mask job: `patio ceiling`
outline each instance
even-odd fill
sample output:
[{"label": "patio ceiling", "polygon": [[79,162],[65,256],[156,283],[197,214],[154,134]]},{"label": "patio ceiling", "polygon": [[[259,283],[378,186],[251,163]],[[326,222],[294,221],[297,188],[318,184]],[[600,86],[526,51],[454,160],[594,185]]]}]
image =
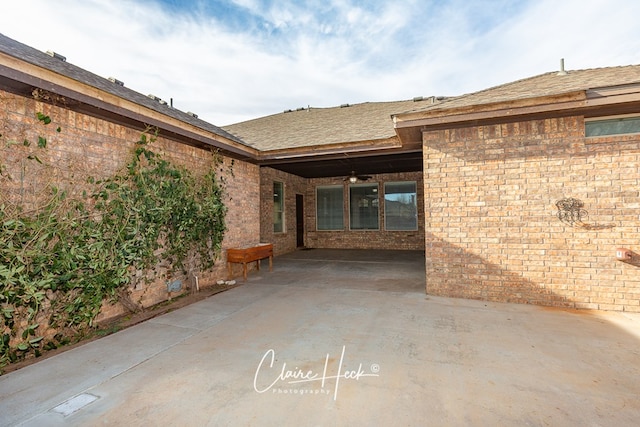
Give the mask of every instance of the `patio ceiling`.
[{"label": "patio ceiling", "polygon": [[423,167],[422,151],[407,151],[385,154],[373,153],[363,154],[345,153],[324,158],[307,157],[292,159],[271,160],[260,162],[260,166],[266,166],[302,177],[307,178],[345,177],[350,175],[352,171],[359,175],[367,175],[422,171]]}]

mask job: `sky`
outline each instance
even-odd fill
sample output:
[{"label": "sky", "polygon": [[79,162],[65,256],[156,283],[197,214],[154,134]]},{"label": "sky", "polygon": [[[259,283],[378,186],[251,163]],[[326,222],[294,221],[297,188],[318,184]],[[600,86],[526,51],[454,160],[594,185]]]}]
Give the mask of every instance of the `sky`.
[{"label": "sky", "polygon": [[453,96],[472,92],[559,69],[562,57],[568,70],[640,64],[640,0],[264,0],[3,0],[0,24],[2,34],[42,51],[52,50],[65,56],[68,62],[104,77],[115,77],[137,92],[156,95],[184,111],[191,111],[212,124],[222,126],[302,107],[328,107],[365,102],[406,100],[419,96]]}]

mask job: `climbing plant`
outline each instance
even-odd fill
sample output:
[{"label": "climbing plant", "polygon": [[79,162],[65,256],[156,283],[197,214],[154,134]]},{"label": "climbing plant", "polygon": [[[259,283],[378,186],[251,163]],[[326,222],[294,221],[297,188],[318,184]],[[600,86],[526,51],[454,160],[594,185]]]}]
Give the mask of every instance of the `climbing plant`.
[{"label": "climbing plant", "polygon": [[[131,286],[143,286],[163,275],[167,278],[210,269],[219,255],[225,230],[224,179],[220,175],[221,160],[217,153],[212,153],[209,170],[202,176],[196,176],[186,168],[173,164],[151,149],[158,135],[155,129],[147,129],[136,143],[129,162],[121,172],[106,179],[88,178],[81,188],[61,188],[53,183],[47,184],[45,202],[28,208],[20,201],[11,203],[6,196],[0,200],[0,287],[0,370],[7,364],[66,343],[85,332],[94,325],[94,321],[105,301],[128,299]],[[36,150],[47,150],[47,140],[39,136],[33,150],[26,154],[26,160],[44,164]],[[51,118],[38,112],[37,118],[44,126],[51,123]],[[5,138],[4,142],[9,149],[16,143]],[[9,179],[6,169],[0,165],[3,178]],[[23,147],[32,145],[25,139]],[[158,265],[166,266],[160,272]]]}]

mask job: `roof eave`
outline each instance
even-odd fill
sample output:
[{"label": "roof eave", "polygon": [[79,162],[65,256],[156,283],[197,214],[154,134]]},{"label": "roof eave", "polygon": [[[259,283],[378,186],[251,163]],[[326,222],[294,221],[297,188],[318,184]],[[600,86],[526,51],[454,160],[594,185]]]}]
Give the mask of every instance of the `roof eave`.
[{"label": "roof eave", "polygon": [[221,150],[237,157],[255,161],[258,156],[258,151],[252,148],[222,136],[190,124],[147,107],[122,98],[71,78],[0,52],[0,78],[11,80],[17,83],[42,89],[62,97],[76,101],[90,110],[96,115],[111,119],[115,116],[122,118],[123,123],[131,124],[135,123],[143,127],[148,125],[156,127],[178,139],[183,139],[186,144],[208,146]]},{"label": "roof eave", "polygon": [[447,109],[432,110],[394,115],[394,127],[399,138],[405,143],[416,142],[416,138],[421,140],[422,130],[460,127],[470,125],[493,124],[519,120],[574,115],[596,116],[627,113],[640,111],[640,89],[634,84],[633,86],[589,89],[548,96],[531,98],[520,100]]},{"label": "roof eave", "polygon": [[327,158],[328,156],[361,155],[367,153],[392,150],[397,149],[401,149],[402,145],[396,135],[385,139],[361,141],[335,144],[330,144],[271,150],[262,151],[259,155],[259,161],[266,162],[277,160],[285,161],[300,158],[307,158],[320,157]]}]

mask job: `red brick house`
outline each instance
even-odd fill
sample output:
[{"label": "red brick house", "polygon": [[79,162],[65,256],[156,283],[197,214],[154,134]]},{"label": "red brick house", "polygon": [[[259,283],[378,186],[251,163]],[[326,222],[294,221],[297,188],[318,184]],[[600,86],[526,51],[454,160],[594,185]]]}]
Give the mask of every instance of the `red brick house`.
[{"label": "red brick house", "polygon": [[[427,294],[581,308],[640,311],[640,66],[629,66],[576,71],[552,72],[459,97],[418,99],[394,103],[370,103],[326,109],[300,109],[229,126],[225,129],[261,151],[261,237],[276,244],[280,252],[292,251],[296,246],[403,249],[425,249]],[[392,205],[387,189],[411,193],[411,182],[416,183],[417,227],[400,230],[388,226],[388,210]],[[365,229],[352,226],[360,190],[369,186],[377,193],[377,222]],[[331,230],[318,226],[324,214],[322,198],[332,190],[338,193],[333,206],[343,219]],[[369,180],[352,184],[343,180],[351,173],[371,175]],[[284,187],[284,209],[273,199],[274,185]],[[274,231],[274,213],[278,208],[284,212],[284,227]],[[618,248],[629,249],[631,259],[617,260]],[[303,212],[304,231],[296,230],[296,213]],[[577,219],[568,203],[584,215]]]},{"label": "red brick house", "polygon": [[[277,255],[302,247],[416,250],[425,250],[426,290],[429,294],[568,307],[640,311],[640,245],[640,66],[549,73],[463,96],[299,109],[220,128],[155,98],[134,92],[116,80],[98,76],[0,35],[0,118],[3,136],[34,135],[35,114],[43,110],[65,129],[65,137],[52,138],[51,155],[69,163],[82,164],[87,171],[107,174],[121,167],[127,151],[147,124],[159,127],[158,143],[166,156],[195,170],[206,165],[208,149],[217,148],[228,164],[234,162],[234,174],[228,177],[228,227],[224,248],[272,241]],[[225,274],[224,261],[206,276],[211,281]],[[162,299],[162,292],[149,292],[143,302],[149,304]],[[616,260],[618,247],[631,250],[631,259]],[[10,152],[0,146],[4,163],[11,167]]]}]

